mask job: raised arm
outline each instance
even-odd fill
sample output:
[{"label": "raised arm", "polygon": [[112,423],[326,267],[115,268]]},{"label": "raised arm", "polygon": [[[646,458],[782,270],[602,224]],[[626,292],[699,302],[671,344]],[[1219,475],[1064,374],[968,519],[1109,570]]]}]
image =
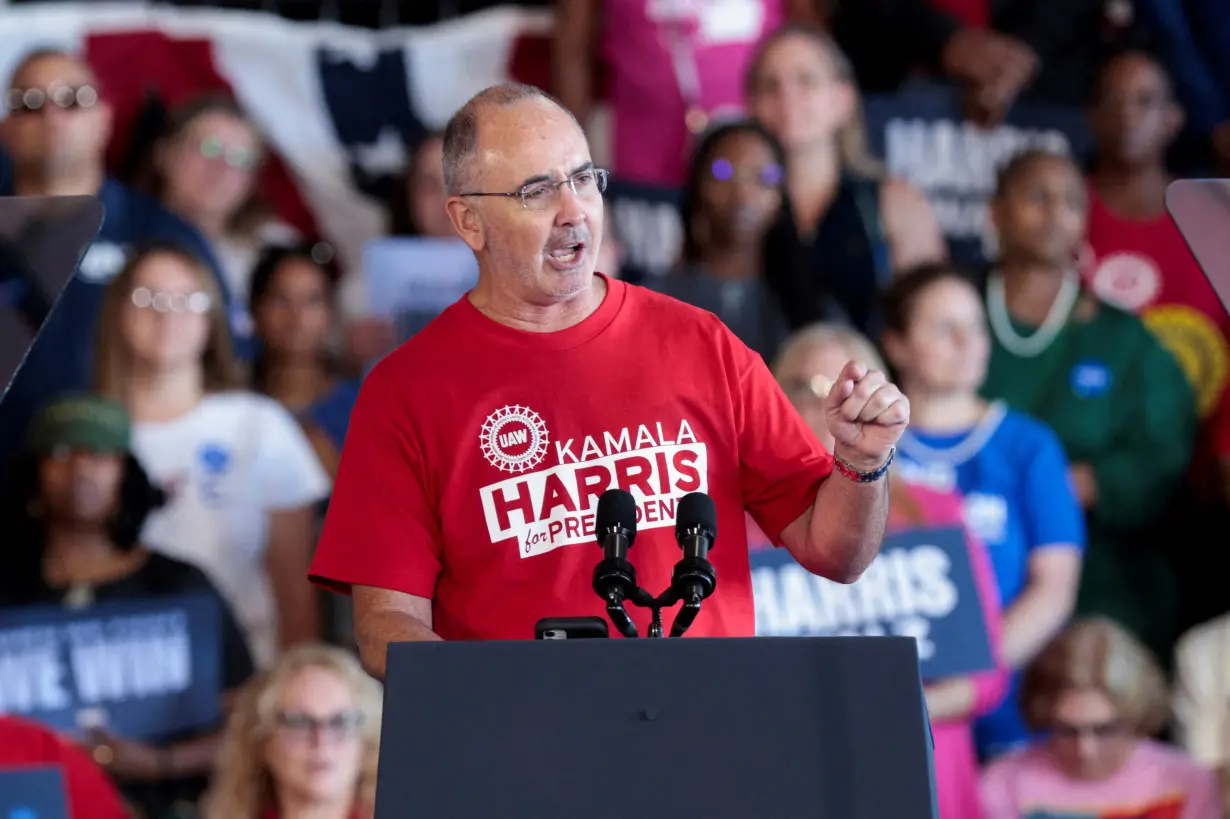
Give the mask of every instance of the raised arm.
[{"label": "raised arm", "polygon": [[857,580],[878,553],[887,525],[889,506],[887,467],[892,452],[909,419],[909,401],[882,373],[850,361],[824,399],[827,425],[835,440],[834,455],[838,472],[821,483],[813,506],[782,532],[781,539],[794,558],[809,571],[846,584]]}]

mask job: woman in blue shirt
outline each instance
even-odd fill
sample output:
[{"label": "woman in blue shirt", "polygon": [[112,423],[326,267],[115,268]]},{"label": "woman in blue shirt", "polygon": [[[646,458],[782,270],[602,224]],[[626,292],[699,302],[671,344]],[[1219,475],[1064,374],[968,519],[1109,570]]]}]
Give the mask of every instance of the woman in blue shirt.
[{"label": "woman in blue shirt", "polygon": [[[1068,479],[1068,463],[1059,440],[1048,427],[997,402],[986,402],[977,394],[986,373],[990,347],[982,301],[976,287],[952,268],[936,265],[899,277],[886,296],[883,346],[911,403],[911,424],[897,448],[901,475],[942,491],[959,491],[963,496],[967,526],[984,541],[992,561],[1004,609],[1004,657],[1011,667],[1019,670],[1059,631],[1073,610],[1085,537],[1083,516]],[[995,755],[1023,741],[1029,734],[1019,714],[1015,676],[1012,693],[997,711],[981,719],[975,730],[982,755]]]}]

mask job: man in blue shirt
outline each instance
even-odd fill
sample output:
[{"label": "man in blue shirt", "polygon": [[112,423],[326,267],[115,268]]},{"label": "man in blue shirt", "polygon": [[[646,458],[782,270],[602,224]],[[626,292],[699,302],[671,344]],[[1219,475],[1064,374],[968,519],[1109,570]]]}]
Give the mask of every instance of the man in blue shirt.
[{"label": "man in blue shirt", "polygon": [[8,157],[8,178],[0,177],[0,194],[24,196],[97,195],[106,210],[103,225],[66,288],[8,392],[0,403],[0,475],[10,455],[9,444],[20,439],[33,412],[56,394],[87,389],[90,385],[97,320],[104,290],[136,246],[153,241],[178,245],[200,257],[212,270],[229,305],[229,295],[212,249],[195,229],[166,210],[156,200],[133,191],[105,175],[104,154],[111,132],[113,113],[92,70],[81,60],[64,52],[46,50],[29,54],[19,63],[7,87],[5,118],[0,123],[0,146]]}]

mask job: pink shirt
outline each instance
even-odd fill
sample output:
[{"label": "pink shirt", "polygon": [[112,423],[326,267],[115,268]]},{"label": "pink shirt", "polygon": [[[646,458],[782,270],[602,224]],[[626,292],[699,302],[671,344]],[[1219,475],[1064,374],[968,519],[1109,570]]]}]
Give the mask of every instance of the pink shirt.
[{"label": "pink shirt", "polygon": [[[978,765],[971,724],[973,719],[990,712],[999,704],[1007,689],[1009,672],[1000,660],[999,668],[971,676],[975,691],[973,710],[965,719],[944,721],[932,720],[937,801],[940,819],[978,819],[982,817],[978,789]],[[1001,610],[997,586],[986,548],[969,534],[968,545],[974,578],[977,585],[993,653],[997,659],[1001,657],[1002,631]],[[909,494],[931,526],[964,525],[962,498],[954,493],[943,493],[911,484]],[[890,527],[901,527],[900,522],[890,517]]]},{"label": "pink shirt", "polygon": [[1013,753],[994,762],[983,775],[982,785],[985,819],[1203,819],[1219,819],[1221,815],[1217,785],[1213,774],[1197,765],[1178,749],[1151,741],[1143,741],[1122,768],[1111,778],[1098,781],[1078,781],[1069,779],[1055,766],[1044,745],[1038,745]]},{"label": "pink shirt", "polygon": [[[745,73],[758,42],[785,21],[784,0],[603,0],[603,54],[611,69],[611,106],[613,111],[614,172],[622,180],[667,186],[683,184],[692,138],[684,120],[690,105],[704,109],[713,119],[742,112]],[[678,54],[683,64],[694,67],[694,73],[685,68],[682,87],[673,55]],[[686,79],[691,72],[696,79],[694,84]]]}]

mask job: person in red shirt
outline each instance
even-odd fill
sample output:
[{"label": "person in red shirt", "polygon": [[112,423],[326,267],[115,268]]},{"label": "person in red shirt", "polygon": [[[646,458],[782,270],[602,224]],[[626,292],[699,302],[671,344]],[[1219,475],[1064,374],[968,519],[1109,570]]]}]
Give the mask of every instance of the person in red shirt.
[{"label": "person in red shirt", "polygon": [[[673,537],[675,505],[688,492],[706,492],[716,501],[720,537],[710,556],[720,580],[688,634],[703,636],[754,635],[754,615],[743,513],[747,508],[765,533],[812,572],[849,583],[875,558],[885,527],[889,499],[883,478],[909,414],[906,399],[883,375],[851,361],[830,393],[826,410],[836,442],[833,455],[818,444],[762,362],[710,313],[593,272],[602,230],[606,171],[594,168],[584,134],[570,114],[538,88],[507,83],[481,92],[454,115],[445,132],[444,164],[452,225],[477,255],[480,273],[477,287],[371,371],[355,407],[311,578],[330,589],[353,593],[357,642],[367,670],[382,678],[389,641],[530,638],[540,617],[602,615],[606,604],[590,589],[593,569],[601,555],[595,545],[594,514],[600,494],[616,486],[632,493],[638,506],[638,534],[629,555],[641,585],[655,593],[666,587],[681,553]],[[632,611],[641,634],[647,633],[648,613]]]},{"label": "person in red shirt", "polygon": [[1200,414],[1206,419],[1206,441],[1202,453],[1230,456],[1230,395],[1226,388],[1230,373],[1230,322],[1218,298],[1165,208],[1165,190],[1172,179],[1164,164],[1167,149],[1181,130],[1184,115],[1173,97],[1170,81],[1160,63],[1142,51],[1125,51],[1104,64],[1091,118],[1097,145],[1097,159],[1090,182],[1088,237],[1094,262],[1085,270],[1089,286],[1099,297],[1138,315],[1180,362],[1194,389]]},{"label": "person in red shirt", "polygon": [[18,718],[0,715],[0,770],[52,767],[58,768],[62,773],[68,810],[68,819],[128,819],[129,815],[115,788],[103,772],[83,749],[38,724]]}]

